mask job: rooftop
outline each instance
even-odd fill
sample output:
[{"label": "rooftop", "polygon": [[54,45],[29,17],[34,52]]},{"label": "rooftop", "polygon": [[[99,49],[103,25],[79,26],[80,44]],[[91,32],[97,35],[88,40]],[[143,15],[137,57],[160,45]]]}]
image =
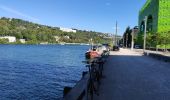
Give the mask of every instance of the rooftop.
[{"label": "rooftop", "polygon": [[153,0],[147,0],[143,7],[141,9],[139,13],[142,13],[148,6],[151,2]]}]

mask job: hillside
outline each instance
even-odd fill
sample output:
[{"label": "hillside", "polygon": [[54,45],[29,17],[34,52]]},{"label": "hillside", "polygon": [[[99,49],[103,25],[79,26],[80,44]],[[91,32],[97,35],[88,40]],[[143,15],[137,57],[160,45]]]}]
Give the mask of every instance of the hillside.
[{"label": "hillside", "polygon": [[[21,39],[25,39],[29,44],[35,44],[43,42],[54,43],[66,42],[67,43],[88,43],[89,41],[89,39],[93,38],[95,44],[96,43],[106,43],[110,42],[110,39],[107,38],[107,39],[104,37],[108,37],[108,34],[100,33],[99,32],[87,31],[78,30],[76,29],[77,32],[76,33],[70,32],[64,32],[59,29],[59,27],[54,27],[42,25],[26,21],[19,19],[11,18],[13,19],[2,17],[0,20],[0,36],[15,36],[17,40]],[[0,41],[1,43],[2,41],[2,40]]]}]

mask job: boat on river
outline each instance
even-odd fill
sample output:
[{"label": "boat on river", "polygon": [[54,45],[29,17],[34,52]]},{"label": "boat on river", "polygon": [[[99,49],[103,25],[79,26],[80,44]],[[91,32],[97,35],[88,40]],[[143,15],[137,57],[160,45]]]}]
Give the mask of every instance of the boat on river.
[{"label": "boat on river", "polygon": [[104,44],[100,45],[91,46],[91,48],[85,53],[86,59],[91,59],[102,56],[103,53],[106,52],[110,51],[109,45],[107,44]]},{"label": "boat on river", "polygon": [[90,59],[94,58],[99,57],[102,55],[103,51],[101,47],[102,46],[92,46],[85,54],[86,59]]}]

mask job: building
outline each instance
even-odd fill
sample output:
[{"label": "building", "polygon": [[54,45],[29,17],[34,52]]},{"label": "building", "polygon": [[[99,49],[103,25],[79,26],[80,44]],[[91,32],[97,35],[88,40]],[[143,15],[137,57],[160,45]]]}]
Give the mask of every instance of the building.
[{"label": "building", "polygon": [[67,28],[61,28],[60,26],[60,30],[64,32],[71,32],[76,33],[77,31],[73,29]]},{"label": "building", "polygon": [[8,39],[8,42],[13,43],[11,42],[16,42],[16,37],[12,36],[3,36],[5,37],[0,37],[0,39]]},{"label": "building", "polygon": [[24,44],[25,42],[26,44],[26,40],[24,39],[19,39],[20,42]]},{"label": "building", "polygon": [[70,39],[70,37],[66,35],[66,36],[63,37],[66,39]]},{"label": "building", "polygon": [[170,0],[147,0],[147,1],[143,7],[141,9],[139,13],[139,22],[138,22],[139,24],[140,32],[143,32],[145,27],[145,16],[147,16],[147,31],[154,32],[158,32],[158,33],[170,31]]},{"label": "building", "polygon": [[59,36],[54,36],[54,37],[57,42],[61,39],[60,38]]}]

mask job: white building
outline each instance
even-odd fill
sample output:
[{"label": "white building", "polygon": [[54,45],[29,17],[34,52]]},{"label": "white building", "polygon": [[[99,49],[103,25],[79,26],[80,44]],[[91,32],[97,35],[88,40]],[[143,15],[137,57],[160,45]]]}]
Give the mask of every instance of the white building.
[{"label": "white building", "polygon": [[58,41],[59,41],[60,37],[58,36],[54,36],[55,40]]},{"label": "white building", "polygon": [[0,37],[0,39],[8,39],[8,42],[12,43],[10,42],[16,42],[16,37],[12,36],[3,36],[5,37]]},{"label": "white building", "polygon": [[63,38],[70,39],[70,37],[66,35],[67,36],[63,36],[65,37]]},{"label": "white building", "polygon": [[68,28],[61,28],[60,26],[60,30],[64,32],[71,32],[76,33],[78,31]]},{"label": "white building", "polygon": [[18,40],[22,43],[26,43],[25,39],[20,39]]}]

